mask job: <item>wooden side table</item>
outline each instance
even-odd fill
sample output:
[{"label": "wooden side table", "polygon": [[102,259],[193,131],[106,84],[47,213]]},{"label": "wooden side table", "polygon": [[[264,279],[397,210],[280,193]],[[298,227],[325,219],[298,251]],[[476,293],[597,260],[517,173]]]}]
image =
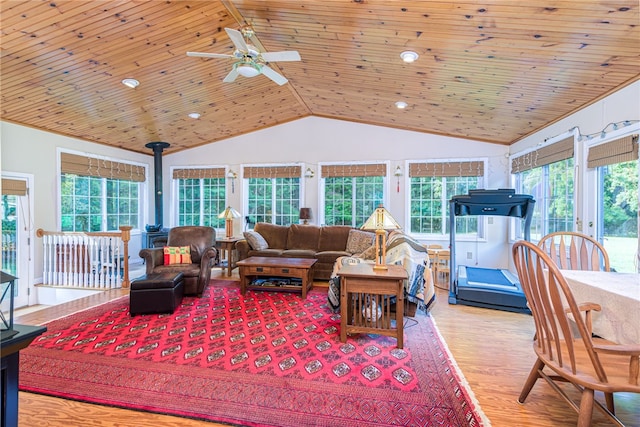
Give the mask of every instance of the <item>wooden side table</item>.
[{"label": "wooden side table", "polygon": [[220,261],[220,265],[224,271],[225,264],[224,259],[226,259],[227,276],[231,276],[233,270],[236,266],[238,255],[237,257],[236,242],[243,239],[236,237],[232,237],[230,238],[216,239],[216,244],[220,251],[219,257]]},{"label": "wooden side table", "polygon": [[[346,342],[348,333],[371,333],[397,337],[397,348],[403,348],[404,281],[409,277],[404,268],[398,265],[388,265],[388,270],[373,270],[373,264],[365,263],[345,265],[337,272],[340,278],[341,342]],[[392,323],[392,317],[390,300],[391,296],[396,296],[395,327]]]}]

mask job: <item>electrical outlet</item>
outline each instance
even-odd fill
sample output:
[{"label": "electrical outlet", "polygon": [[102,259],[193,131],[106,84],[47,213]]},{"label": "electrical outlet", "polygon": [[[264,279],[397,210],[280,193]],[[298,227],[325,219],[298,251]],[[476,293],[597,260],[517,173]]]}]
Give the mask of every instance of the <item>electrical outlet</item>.
[{"label": "electrical outlet", "polygon": [[472,259],[473,257],[473,253],[471,252],[467,252],[467,259]]},{"label": "electrical outlet", "polygon": [[488,220],[488,224],[491,225],[493,224],[493,218],[489,216],[487,219]]}]

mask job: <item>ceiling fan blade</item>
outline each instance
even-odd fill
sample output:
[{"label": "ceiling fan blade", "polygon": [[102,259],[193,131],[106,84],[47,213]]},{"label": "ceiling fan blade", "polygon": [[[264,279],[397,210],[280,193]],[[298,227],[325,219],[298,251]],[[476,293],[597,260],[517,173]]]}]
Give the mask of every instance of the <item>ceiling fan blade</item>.
[{"label": "ceiling fan blade", "polygon": [[235,58],[233,55],[225,54],[210,53],[198,52],[186,52],[187,56],[194,57],[216,58]]},{"label": "ceiling fan blade", "polygon": [[289,81],[283,76],[271,68],[266,65],[263,65],[261,69],[262,74],[264,75],[279,85],[283,85]]},{"label": "ceiling fan blade", "polygon": [[283,51],[281,52],[265,52],[261,54],[262,58],[267,62],[288,61],[300,61],[301,57],[297,51]]},{"label": "ceiling fan blade", "polygon": [[223,80],[223,82],[227,83],[235,81],[239,74],[236,67],[234,67],[227,75]]},{"label": "ceiling fan blade", "polygon": [[240,31],[228,28],[224,28],[237,50],[243,52],[248,52],[249,48],[248,48],[243,36]]}]

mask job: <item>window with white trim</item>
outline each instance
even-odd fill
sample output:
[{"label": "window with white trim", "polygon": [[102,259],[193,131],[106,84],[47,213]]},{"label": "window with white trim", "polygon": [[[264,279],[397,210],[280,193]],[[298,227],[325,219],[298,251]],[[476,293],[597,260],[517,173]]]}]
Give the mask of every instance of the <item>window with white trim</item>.
[{"label": "window with white trim", "polygon": [[639,175],[638,148],[638,135],[634,134],[590,147],[588,155],[587,167],[596,170],[597,178],[597,234],[596,238],[603,244],[609,256],[611,268],[619,272],[639,272],[638,262],[639,240],[638,207]]},{"label": "window with white trim", "polygon": [[247,211],[246,216],[248,216],[251,223],[262,222],[284,225],[297,224],[299,220],[299,212],[301,204],[301,193],[300,189],[301,167],[295,165],[283,166],[246,166],[242,169],[246,187],[246,201]]},{"label": "window with white trim", "polygon": [[[574,137],[570,136],[560,141],[512,159],[512,173],[515,177],[515,187],[517,193],[533,195],[535,202],[530,231],[532,241],[537,241],[548,233],[559,231],[573,231],[575,214],[574,209],[574,184],[575,180],[574,161]],[[515,238],[520,239],[525,237],[520,223],[516,223]]]},{"label": "window with white trim", "polygon": [[387,168],[385,164],[342,164],[338,165],[321,165],[321,175],[324,197],[322,201],[324,224],[329,225],[348,225],[354,227],[361,227],[374,211],[385,199],[384,191]]},{"label": "window with white trim", "polygon": [[[409,163],[410,190],[409,207],[409,229],[412,234],[428,235],[432,237],[439,238],[449,234],[449,201],[453,196],[467,194],[469,190],[482,188],[484,179],[484,161],[451,161],[447,162],[421,162]],[[480,237],[479,222],[476,216],[461,216],[456,218],[456,236]]]},{"label": "window with white trim", "polygon": [[145,179],[145,170],[143,166],[63,152],[61,156],[60,200],[60,226],[62,231],[97,232],[118,230],[120,226],[131,226],[135,229],[139,229],[141,222],[140,202],[141,186]]},{"label": "window with white trim", "polygon": [[173,177],[175,181],[177,210],[176,222],[178,226],[200,225],[212,227],[218,229],[223,229],[225,225],[225,220],[217,217],[226,207],[226,181],[225,168],[219,168],[182,168],[173,170]]}]

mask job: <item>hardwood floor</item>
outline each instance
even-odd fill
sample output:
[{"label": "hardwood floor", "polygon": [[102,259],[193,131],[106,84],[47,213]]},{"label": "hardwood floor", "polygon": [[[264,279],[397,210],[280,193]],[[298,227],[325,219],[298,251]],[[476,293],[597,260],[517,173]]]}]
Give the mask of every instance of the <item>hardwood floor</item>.
[{"label": "hardwood floor", "polygon": [[[531,345],[534,328],[531,317],[527,315],[448,304],[446,291],[437,289],[438,299],[432,311],[432,316],[482,409],[494,426],[551,427],[576,425],[577,416],[547,384],[538,382],[524,405],[518,404],[517,399],[524,381],[535,359]],[[83,426],[153,426],[161,427],[178,426],[182,427],[215,426],[220,424],[95,405],[21,392],[19,403],[19,427],[45,426],[58,427]],[[127,293],[122,290],[113,290],[72,302],[26,314],[15,319],[18,324],[39,324],[91,306],[99,304]],[[640,426],[640,395],[622,394],[616,396],[616,408],[618,415],[627,426]],[[610,425],[598,411],[594,410],[594,426],[605,426]],[[223,279],[228,278],[220,270],[214,270],[211,277]],[[231,278],[238,279],[236,271]],[[314,286],[327,285],[321,282]]]}]

